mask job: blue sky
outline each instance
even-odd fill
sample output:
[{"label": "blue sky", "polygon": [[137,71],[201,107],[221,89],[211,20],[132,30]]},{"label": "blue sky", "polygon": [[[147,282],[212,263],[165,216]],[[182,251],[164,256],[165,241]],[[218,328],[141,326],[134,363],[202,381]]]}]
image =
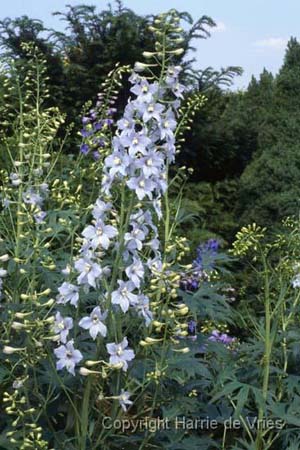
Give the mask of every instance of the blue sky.
[{"label": "blue sky", "polygon": [[[218,25],[211,38],[196,42],[197,50],[197,66],[203,68],[210,66],[217,68],[233,65],[238,65],[244,68],[244,75],[236,79],[235,88],[243,88],[247,86],[252,74],[258,76],[264,67],[276,74],[282,62],[284,55],[286,43],[290,36],[300,37],[299,21],[300,17],[300,0],[245,0],[124,0],[124,5],[140,14],[154,14],[165,11],[171,8],[188,11],[195,19],[205,14],[212,17]],[[52,11],[63,10],[65,4],[94,4],[100,9],[105,8],[108,2],[103,0],[11,0],[1,3],[0,18],[11,17],[16,17],[26,14],[30,17],[42,19],[46,26],[62,29],[62,25],[58,18],[51,15]]]}]

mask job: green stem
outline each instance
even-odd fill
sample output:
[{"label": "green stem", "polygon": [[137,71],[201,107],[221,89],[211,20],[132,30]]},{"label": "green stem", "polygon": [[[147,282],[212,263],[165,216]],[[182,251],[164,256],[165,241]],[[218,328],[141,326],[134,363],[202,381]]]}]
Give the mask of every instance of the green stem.
[{"label": "green stem", "polygon": [[88,377],[86,384],[86,389],[85,387],[84,393],[81,413],[80,434],[80,450],[86,450],[87,440],[88,431],[89,417],[89,413],[90,395],[91,391],[92,379],[91,377]]},{"label": "green stem", "polygon": [[[265,408],[267,399],[269,383],[270,373],[270,360],[272,348],[271,331],[271,312],[270,295],[270,291],[268,269],[266,260],[265,255],[262,256],[264,271],[264,277],[265,281],[264,290],[265,317],[265,346],[263,362],[263,375],[262,394],[264,401],[264,407],[260,406],[258,416],[258,423],[260,424],[264,416]],[[259,429],[256,440],[256,450],[263,450],[263,436],[262,429]]]}]

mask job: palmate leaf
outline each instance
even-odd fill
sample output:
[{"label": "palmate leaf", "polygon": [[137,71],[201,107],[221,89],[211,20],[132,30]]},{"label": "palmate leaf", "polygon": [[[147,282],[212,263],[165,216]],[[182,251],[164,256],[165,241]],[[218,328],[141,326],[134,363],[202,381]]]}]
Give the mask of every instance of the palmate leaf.
[{"label": "palmate leaf", "polygon": [[204,283],[200,286],[199,290],[192,295],[182,291],[180,293],[192,313],[200,315],[199,317],[205,318],[219,322],[231,322],[230,313],[230,308],[225,297],[217,292],[218,285],[217,287],[216,285],[212,286],[208,283]]},{"label": "palmate leaf", "polygon": [[239,417],[243,415],[243,411],[247,405],[247,401],[254,398],[256,405],[264,410],[265,410],[265,402],[261,390],[250,385],[236,381],[232,381],[224,386],[223,390],[220,391],[212,398],[211,403],[215,403],[222,398],[229,398],[234,401],[236,406],[234,413],[234,418],[239,419]]},{"label": "palmate leaf", "polygon": [[[118,450],[127,448],[131,450],[138,450],[144,438],[144,433],[129,433],[127,432],[126,434],[112,435],[109,436],[109,447],[105,447],[110,449],[111,450]],[[162,447],[157,447],[160,448]]]},{"label": "palmate leaf", "polygon": [[271,413],[275,416],[286,422],[286,425],[290,425],[300,427],[300,396],[295,396],[292,403],[281,403],[273,401],[268,403],[268,408]]},{"label": "palmate leaf", "polygon": [[[180,416],[190,417],[194,417],[194,416],[198,417],[199,413],[199,410],[202,410],[203,406],[200,402],[197,402],[197,399],[188,396],[187,393],[178,393],[178,388],[174,394],[176,398],[170,398],[171,402],[170,409],[167,407],[165,407],[164,412],[164,417],[167,417],[169,419],[174,419]],[[171,390],[169,395],[172,395]]]},{"label": "palmate leaf", "polygon": [[288,396],[294,396],[294,394],[296,394],[300,395],[300,376],[292,375],[290,375],[284,379],[283,382],[285,387],[285,391],[286,391]]},{"label": "palmate leaf", "polygon": [[244,441],[240,439],[237,439],[237,443],[232,447],[231,446],[230,450],[256,450],[256,448],[255,443],[249,443]]},{"label": "palmate leaf", "polygon": [[198,352],[199,354],[199,348],[191,345],[189,353],[184,353],[170,352],[167,359],[168,361],[168,369],[170,378],[179,382],[179,383],[183,382],[185,383],[189,380],[199,377],[207,384],[211,384],[213,381],[213,377],[207,366],[206,362],[195,357]]},{"label": "palmate leaf", "polygon": [[291,441],[290,441],[286,444],[284,448],[287,450],[299,450],[299,438],[295,438],[293,439],[292,437]]},{"label": "palmate leaf", "polygon": [[234,414],[234,418],[236,418],[238,419],[242,413],[242,411],[244,408],[249,396],[250,390],[250,386],[244,385],[240,390],[238,395],[237,398],[236,408]]},{"label": "palmate leaf", "polygon": [[244,384],[237,381],[232,381],[225,385],[223,389],[216,394],[211,400],[211,403],[214,403],[221,398],[229,396],[234,397],[236,396],[236,392],[239,392],[244,386]]},{"label": "palmate leaf", "polygon": [[162,436],[170,442],[164,442],[163,447],[166,450],[208,450],[219,449],[220,445],[215,441],[207,436],[199,436],[187,435],[185,430],[181,431],[167,430],[162,433]]}]

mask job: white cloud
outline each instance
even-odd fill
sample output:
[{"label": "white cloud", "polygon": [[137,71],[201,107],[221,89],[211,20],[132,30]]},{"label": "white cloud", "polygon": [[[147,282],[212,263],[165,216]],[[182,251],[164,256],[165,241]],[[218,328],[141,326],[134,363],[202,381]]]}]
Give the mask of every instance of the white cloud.
[{"label": "white cloud", "polygon": [[227,28],[224,22],[220,21],[217,21],[216,24],[216,26],[211,28],[210,32],[213,33],[225,32],[227,29]]},{"label": "white cloud", "polygon": [[265,39],[256,41],[254,44],[257,47],[263,49],[263,48],[267,49],[281,50],[285,48],[287,44],[288,40],[289,39],[283,38],[279,38],[272,37]]}]

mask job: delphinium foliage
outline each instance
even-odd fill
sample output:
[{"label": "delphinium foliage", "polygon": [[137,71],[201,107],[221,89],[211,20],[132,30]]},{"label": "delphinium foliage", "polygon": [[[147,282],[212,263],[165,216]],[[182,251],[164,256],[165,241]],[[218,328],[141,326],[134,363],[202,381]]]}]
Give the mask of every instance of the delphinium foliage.
[{"label": "delphinium foliage", "polygon": [[[283,222],[283,233],[273,236],[271,232],[254,224],[241,229],[233,245],[233,253],[250,266],[251,277],[245,277],[237,299],[239,303],[235,317],[235,323],[241,336],[231,359],[226,356],[224,369],[216,378],[215,395],[212,401],[219,408],[220,401],[225,402],[232,416],[237,422],[237,427],[225,427],[221,449],[249,450],[284,449],[294,450],[299,447],[299,416],[300,398],[299,384],[300,380],[299,363],[299,243],[299,220],[290,218]],[[220,354],[218,364],[223,358]]]},{"label": "delphinium foliage", "polygon": [[[114,105],[122,77],[129,67],[117,67],[108,75],[95,106],[84,114],[82,121],[82,143],[77,155],[62,156],[63,141],[56,137],[64,118],[58,110],[44,105],[48,95],[45,62],[34,46],[24,46],[29,62],[6,60],[3,71],[4,91],[1,105],[8,119],[2,124],[1,215],[0,269],[2,340],[1,363],[1,445],[13,449],[78,449],[149,448],[154,445],[160,448],[194,448],[195,437],[187,436],[185,431],[155,430],[145,426],[145,418],[162,419],[178,412],[186,414],[197,409],[197,393],[190,383],[206,386],[207,362],[196,357],[200,347],[189,335],[196,315],[183,299],[190,298],[190,304],[199,300],[179,289],[183,274],[194,268],[182,262],[189,251],[186,238],[178,235],[176,230],[180,197],[171,205],[168,189],[171,184],[169,166],[175,161],[176,138],[188,126],[190,114],[204,102],[201,96],[194,97],[181,108],[181,100],[190,94],[180,80],[181,67],[172,62],[182,53],[183,32],[176,11],[156,17],[150,29],[156,40],[154,52],[144,52],[145,62],[137,62],[130,76],[131,94],[122,117],[116,119]],[[117,420],[126,418],[144,424],[127,430],[116,427]],[[226,300],[221,296],[214,301],[221,304],[227,317]],[[203,436],[203,445],[212,440]]]},{"label": "delphinium foliage", "polygon": [[[72,130],[64,125],[65,117],[55,106],[50,108],[46,61],[34,45],[22,44],[25,59],[4,59],[1,68],[2,87],[0,96],[1,122],[0,149],[1,174],[0,257],[0,396],[0,448],[15,450],[159,449],[180,450],[258,450],[297,449],[299,440],[299,309],[300,263],[299,220],[289,219],[284,222],[286,232],[274,237],[263,228],[253,225],[241,229],[233,245],[233,256],[225,256],[220,249],[225,241],[213,238],[200,242],[195,252],[188,239],[188,225],[183,198],[189,168],[174,165],[196,112],[206,104],[203,96],[185,86],[183,71],[177,60],[185,53],[186,36],[180,24],[182,17],[172,10],[153,19],[148,32],[153,34],[154,49],[143,53],[144,60],[136,63],[134,68],[117,64],[104,81],[94,104],[90,102],[82,106],[81,128],[76,131],[81,143],[70,153],[62,152]],[[121,115],[118,109],[118,94],[129,78],[130,97]],[[245,276],[240,287],[228,269],[238,263]]]}]

